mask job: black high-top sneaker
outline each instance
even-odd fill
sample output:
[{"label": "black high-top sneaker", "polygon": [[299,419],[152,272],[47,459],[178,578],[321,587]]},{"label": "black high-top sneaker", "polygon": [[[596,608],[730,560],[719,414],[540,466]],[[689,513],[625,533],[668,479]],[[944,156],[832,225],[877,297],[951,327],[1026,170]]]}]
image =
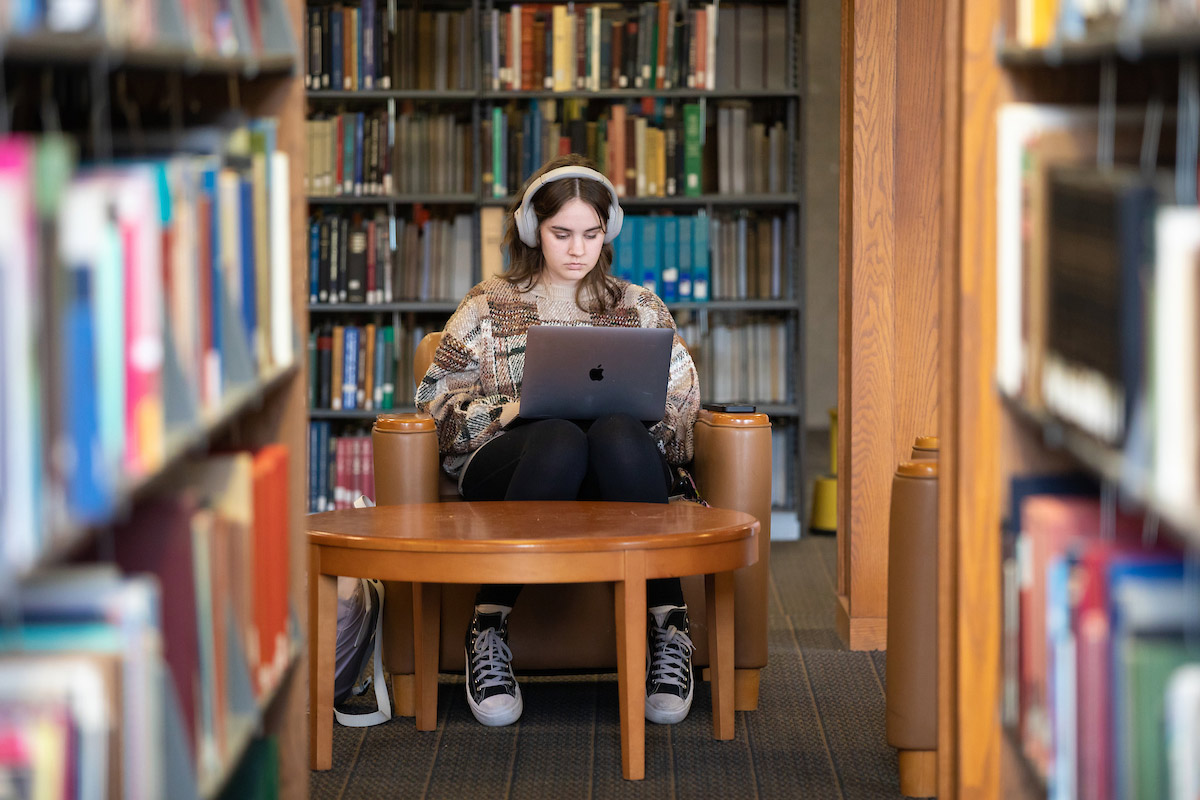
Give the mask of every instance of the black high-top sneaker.
[{"label": "black high-top sneaker", "polygon": [[689,712],[693,697],[693,678],[691,655],[694,647],[689,635],[689,624],[686,606],[663,605],[649,608],[645,717],[653,723],[670,724],[682,721]]},{"label": "black high-top sneaker", "polygon": [[511,668],[512,653],[507,643],[507,619],[512,607],[480,603],[476,608],[466,638],[466,687],[468,703],[475,718],[484,726],[504,726],[514,723],[521,715],[523,707],[520,689]]}]

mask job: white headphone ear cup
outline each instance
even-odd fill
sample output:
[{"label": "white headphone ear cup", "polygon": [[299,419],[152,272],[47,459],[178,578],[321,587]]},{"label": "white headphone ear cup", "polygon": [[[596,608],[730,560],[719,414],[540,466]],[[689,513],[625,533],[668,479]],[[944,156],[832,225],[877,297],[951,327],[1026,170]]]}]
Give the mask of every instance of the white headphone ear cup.
[{"label": "white headphone ear cup", "polygon": [[610,208],[609,219],[604,238],[604,243],[611,243],[619,234],[623,225],[623,210],[619,204],[617,198],[614,194]]},{"label": "white headphone ear cup", "polygon": [[531,206],[523,205],[515,213],[515,221],[519,238],[527,246],[532,248],[537,247],[537,224],[536,215]]}]

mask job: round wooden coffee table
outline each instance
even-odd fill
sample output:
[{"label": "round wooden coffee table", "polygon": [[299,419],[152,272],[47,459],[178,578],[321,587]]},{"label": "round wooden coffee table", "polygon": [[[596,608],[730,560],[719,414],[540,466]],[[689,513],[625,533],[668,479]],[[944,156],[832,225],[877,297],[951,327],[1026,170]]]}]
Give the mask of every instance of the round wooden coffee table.
[{"label": "round wooden coffee table", "polygon": [[747,513],[683,504],[576,502],[458,502],[417,504],[326,512],[307,516],[309,550],[310,760],[313,770],[332,767],[334,648],[336,632],[336,575],[413,582],[416,721],[418,730],[436,729],[440,583],[538,583],[615,582],[619,702],[623,776],[629,779],[643,779],[645,766],[644,680],[646,667],[646,580],[705,574],[714,738],[733,739],[734,570],[757,562],[759,522]]}]

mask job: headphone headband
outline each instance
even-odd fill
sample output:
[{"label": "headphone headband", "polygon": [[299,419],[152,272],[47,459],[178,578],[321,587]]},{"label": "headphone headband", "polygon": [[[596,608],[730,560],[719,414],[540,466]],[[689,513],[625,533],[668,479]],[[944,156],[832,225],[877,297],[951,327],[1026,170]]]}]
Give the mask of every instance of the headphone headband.
[{"label": "headphone headband", "polygon": [[545,184],[555,181],[574,177],[588,179],[601,183],[611,195],[611,201],[604,239],[604,243],[611,243],[620,232],[623,221],[623,214],[615,188],[603,174],[591,168],[579,166],[565,166],[550,170],[542,175],[527,188],[521,203],[514,216],[520,240],[529,247],[536,247],[538,221],[531,204],[534,196]]}]

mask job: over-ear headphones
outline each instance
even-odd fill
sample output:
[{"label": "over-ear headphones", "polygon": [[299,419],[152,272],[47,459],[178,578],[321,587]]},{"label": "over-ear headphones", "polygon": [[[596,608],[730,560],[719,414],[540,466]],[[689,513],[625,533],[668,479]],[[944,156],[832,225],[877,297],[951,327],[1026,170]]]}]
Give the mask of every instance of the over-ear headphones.
[{"label": "over-ear headphones", "polygon": [[547,183],[568,178],[577,177],[597,181],[607,188],[611,196],[611,201],[604,239],[604,243],[611,243],[620,232],[623,221],[623,214],[615,188],[603,174],[590,168],[579,166],[564,166],[550,170],[541,176],[528,187],[523,197],[521,204],[515,213],[515,222],[520,240],[529,247],[536,247],[538,243],[537,234],[538,222],[536,214],[531,205],[534,196]]}]

